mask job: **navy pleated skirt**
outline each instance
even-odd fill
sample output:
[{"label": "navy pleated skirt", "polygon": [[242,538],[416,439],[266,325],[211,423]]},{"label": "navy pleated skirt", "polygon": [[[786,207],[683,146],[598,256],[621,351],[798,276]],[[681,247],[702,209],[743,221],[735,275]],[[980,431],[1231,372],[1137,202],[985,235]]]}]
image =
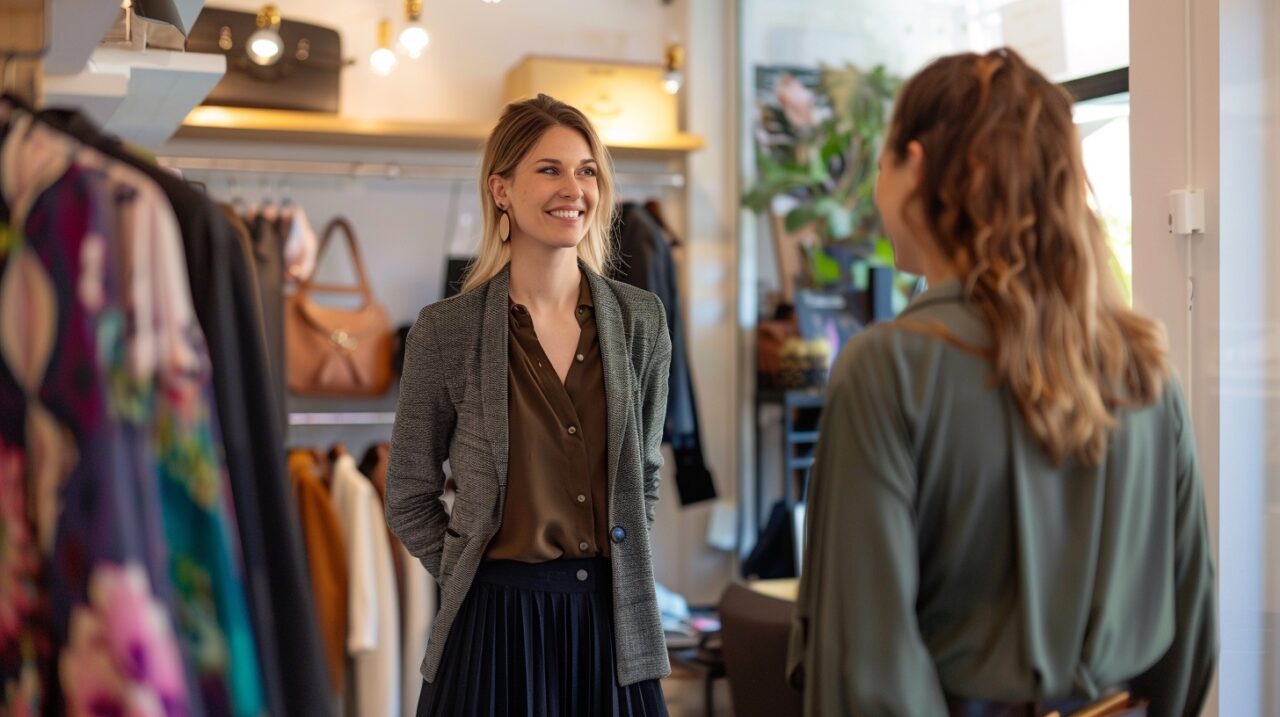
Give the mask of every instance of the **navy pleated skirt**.
[{"label": "navy pleated skirt", "polygon": [[418,717],[441,717],[459,715],[638,716],[667,715],[667,711],[659,680],[648,680],[623,687],[617,681],[614,648],[610,562],[606,559],[562,559],[544,563],[483,561],[452,626],[434,683],[425,683],[418,705]]}]

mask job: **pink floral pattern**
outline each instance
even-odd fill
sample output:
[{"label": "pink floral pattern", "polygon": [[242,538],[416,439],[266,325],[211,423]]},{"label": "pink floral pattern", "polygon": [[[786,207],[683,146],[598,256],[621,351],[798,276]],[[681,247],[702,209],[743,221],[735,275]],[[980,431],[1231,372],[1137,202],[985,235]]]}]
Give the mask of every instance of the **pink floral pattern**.
[{"label": "pink floral pattern", "polygon": [[815,111],[815,94],[806,87],[795,77],[789,74],[784,74],[779,78],[775,87],[775,94],[787,120],[795,129],[800,131],[810,129],[816,124]]},{"label": "pink floral pattern", "polygon": [[26,512],[26,503],[23,477],[24,469],[22,453],[0,441],[0,647],[7,647],[17,639],[21,631],[23,615],[31,611],[37,603],[38,595],[32,579],[37,574],[40,564]]},{"label": "pink floral pattern", "polygon": [[41,714],[45,690],[39,665],[47,664],[54,649],[44,629],[48,623],[47,603],[41,591],[43,567],[29,516],[24,476],[27,467],[22,450],[0,440],[0,663],[4,664],[4,678],[0,680],[0,714],[12,717],[34,717]]},{"label": "pink floral pattern", "polygon": [[120,566],[102,564],[95,568],[89,584],[90,605],[76,607],[71,614],[70,640],[60,659],[60,672],[69,715],[117,714],[133,717],[174,717],[186,714],[186,694],[182,658],[165,608],[153,597],[145,569],[137,565]]},{"label": "pink floral pattern", "polygon": [[265,704],[254,640],[213,416],[208,359],[192,305],[179,227],[162,192],[138,172],[87,149],[0,101],[0,208],[0,313],[0,417],[0,502],[0,716],[48,712],[55,701],[63,714],[175,716],[187,713],[261,715]]},{"label": "pink floral pattern", "polygon": [[4,684],[5,693],[3,697],[3,714],[13,717],[36,717],[41,714],[41,698],[43,693],[41,680],[37,669],[31,662],[27,662],[22,668],[18,679]]}]

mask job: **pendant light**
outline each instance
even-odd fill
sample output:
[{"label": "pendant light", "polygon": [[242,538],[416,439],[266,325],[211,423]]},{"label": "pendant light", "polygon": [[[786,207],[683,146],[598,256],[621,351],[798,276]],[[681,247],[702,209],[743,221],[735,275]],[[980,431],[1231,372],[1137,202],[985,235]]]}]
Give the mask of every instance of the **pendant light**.
[{"label": "pendant light", "polygon": [[667,45],[664,57],[664,64],[663,87],[666,92],[673,95],[677,94],[682,87],[683,81],[684,49],[682,45],[673,42]]},{"label": "pendant light", "polygon": [[370,64],[374,73],[381,76],[389,75],[395,68],[397,61],[396,55],[391,48],[391,22],[384,18],[378,23],[378,46],[370,56]]},{"label": "pendant light", "polygon": [[250,36],[246,45],[246,51],[250,59],[256,64],[263,66],[274,65],[283,55],[284,44],[279,32],[281,18],[276,6],[272,4],[267,4],[258,12],[256,20],[257,30]]},{"label": "pendant light", "polygon": [[430,41],[429,34],[423,26],[421,20],[423,5],[423,0],[405,0],[406,24],[399,36],[399,43],[409,57],[415,59],[419,59]]}]

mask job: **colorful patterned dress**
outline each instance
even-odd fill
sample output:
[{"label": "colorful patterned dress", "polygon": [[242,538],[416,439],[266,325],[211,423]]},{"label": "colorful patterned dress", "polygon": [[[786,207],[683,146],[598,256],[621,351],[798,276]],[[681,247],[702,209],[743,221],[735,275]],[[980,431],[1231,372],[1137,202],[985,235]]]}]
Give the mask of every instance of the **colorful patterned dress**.
[{"label": "colorful patterned dress", "polygon": [[0,701],[6,714],[258,715],[264,711],[261,677],[246,605],[226,474],[219,459],[207,353],[193,312],[177,223],[163,194],[145,177],[0,103]]}]

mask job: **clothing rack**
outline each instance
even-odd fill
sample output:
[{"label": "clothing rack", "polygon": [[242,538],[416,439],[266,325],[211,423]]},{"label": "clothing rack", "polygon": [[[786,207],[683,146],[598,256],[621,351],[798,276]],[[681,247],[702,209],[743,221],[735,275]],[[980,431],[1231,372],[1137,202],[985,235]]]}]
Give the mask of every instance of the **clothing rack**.
[{"label": "clothing rack", "polygon": [[[389,162],[352,162],[307,160],[215,158],[180,156],[158,156],[157,161],[161,166],[184,171],[210,171],[215,172],[337,176],[357,178],[418,179],[454,182],[475,180],[477,169],[473,166],[412,164]],[[686,183],[684,174],[675,172],[621,172],[614,175],[618,185],[681,189]]]},{"label": "clothing rack", "polygon": [[390,425],[395,423],[395,412],[292,412],[288,414],[289,426],[327,426],[350,425]]}]

